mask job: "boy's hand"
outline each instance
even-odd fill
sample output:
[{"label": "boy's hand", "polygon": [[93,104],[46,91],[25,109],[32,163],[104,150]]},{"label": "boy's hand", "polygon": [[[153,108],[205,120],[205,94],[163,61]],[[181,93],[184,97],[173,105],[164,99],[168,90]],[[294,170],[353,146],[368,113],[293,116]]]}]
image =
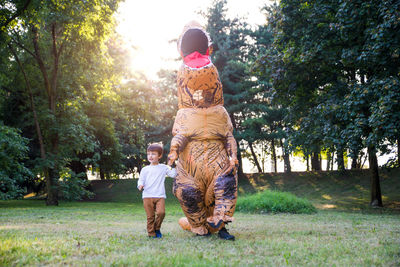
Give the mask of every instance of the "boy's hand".
[{"label": "boy's hand", "polygon": [[143,185],[140,185],[138,188],[139,191],[142,191],[143,189]]},{"label": "boy's hand", "polygon": [[170,151],[169,155],[168,156],[168,163],[166,163],[170,166],[172,166],[172,165],[178,157],[178,155],[176,151]]}]

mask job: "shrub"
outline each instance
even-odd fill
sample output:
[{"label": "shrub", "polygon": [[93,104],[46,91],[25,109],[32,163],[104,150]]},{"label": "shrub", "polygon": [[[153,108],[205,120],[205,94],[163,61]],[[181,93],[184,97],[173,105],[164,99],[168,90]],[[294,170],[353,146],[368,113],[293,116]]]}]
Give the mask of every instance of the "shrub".
[{"label": "shrub", "polygon": [[27,157],[28,149],[27,144],[28,140],[20,135],[20,131],[18,129],[6,126],[0,121],[0,200],[14,199],[22,197],[26,190],[23,185],[25,181],[33,174],[26,168],[22,162]]},{"label": "shrub", "polygon": [[95,195],[87,189],[89,185],[91,181],[83,179],[84,173],[76,174],[72,171],[66,168],[65,168],[61,174],[61,178],[59,182],[59,197],[64,200],[70,201],[81,200],[85,198],[91,198]]},{"label": "shrub", "polygon": [[291,193],[275,191],[265,190],[266,191],[259,192],[255,194],[239,197],[237,203],[236,210],[245,212],[254,213],[297,213],[295,214],[303,213],[310,214],[316,212],[316,208],[307,200],[302,198],[297,197]]}]

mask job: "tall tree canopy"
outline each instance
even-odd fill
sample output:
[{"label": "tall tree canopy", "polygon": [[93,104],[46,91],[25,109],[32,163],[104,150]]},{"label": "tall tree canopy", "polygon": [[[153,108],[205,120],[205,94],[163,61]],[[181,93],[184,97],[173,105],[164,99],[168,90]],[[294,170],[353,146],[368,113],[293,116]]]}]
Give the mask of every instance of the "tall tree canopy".
[{"label": "tall tree canopy", "polygon": [[[65,185],[75,183],[80,188],[85,185],[87,167],[99,171],[101,178],[109,178],[137,170],[142,166],[144,160],[136,155],[143,155],[145,129],[140,126],[149,124],[148,112],[153,90],[144,77],[133,76],[127,69],[127,53],[124,49],[120,39],[115,33],[115,24],[113,15],[118,7],[118,1],[35,1],[26,5],[10,2],[2,4],[1,52],[2,56],[1,83],[0,91],[3,97],[0,106],[1,111],[0,118],[5,124],[21,129],[24,136],[30,139],[30,159],[26,164],[36,174],[45,179],[47,199],[47,205],[57,205],[59,196],[71,196],[69,191],[77,188]],[[84,190],[75,197],[79,198],[86,194]],[[125,84],[121,78],[128,80]]]},{"label": "tall tree canopy", "polygon": [[337,151],[339,168],[344,169],[343,160],[343,152],[349,148],[352,159],[356,161],[359,153],[365,147],[368,151],[371,174],[371,205],[382,206],[376,152],[386,153],[388,144],[394,146],[400,129],[398,124],[399,108],[398,86],[400,65],[398,53],[400,45],[398,13],[399,3],[395,1],[321,1],[310,1],[286,0],[280,2],[279,8],[268,19],[275,37],[272,47],[261,59],[271,65],[271,79],[277,100],[283,105],[287,106],[291,114],[288,122],[293,123],[295,131],[291,135],[294,146],[301,146],[317,156],[321,149]]}]

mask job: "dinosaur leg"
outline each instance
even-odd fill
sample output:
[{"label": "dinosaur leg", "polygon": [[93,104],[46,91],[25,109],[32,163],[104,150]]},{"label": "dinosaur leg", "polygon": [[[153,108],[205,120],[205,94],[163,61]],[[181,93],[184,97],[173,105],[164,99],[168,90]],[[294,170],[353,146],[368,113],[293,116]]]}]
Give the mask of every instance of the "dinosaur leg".
[{"label": "dinosaur leg", "polygon": [[237,176],[230,172],[231,173],[219,175],[215,180],[214,187],[214,191],[215,203],[213,215],[207,218],[207,221],[210,226],[215,229],[219,229],[222,228],[224,223],[228,223],[233,221],[233,214],[235,209],[237,197]]},{"label": "dinosaur leg", "polygon": [[201,187],[197,182],[196,184],[195,178],[187,173],[178,162],[177,167],[177,176],[174,185],[174,193],[179,201],[183,211],[189,222],[191,227],[191,231],[195,233],[200,235],[204,235],[209,232],[205,226],[206,222],[206,209],[204,203],[204,194]]}]

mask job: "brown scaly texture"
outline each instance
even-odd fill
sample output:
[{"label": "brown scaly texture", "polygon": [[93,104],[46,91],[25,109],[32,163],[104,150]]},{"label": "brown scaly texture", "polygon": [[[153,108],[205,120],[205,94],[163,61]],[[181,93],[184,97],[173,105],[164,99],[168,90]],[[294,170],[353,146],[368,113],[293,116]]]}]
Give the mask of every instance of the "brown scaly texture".
[{"label": "brown scaly texture", "polygon": [[178,92],[178,104],[179,108],[190,108],[194,107],[205,108],[217,105],[223,105],[223,96],[222,85],[219,79],[218,73],[216,67],[212,64],[211,64],[199,69],[192,69],[184,65],[180,69],[177,76]]},{"label": "brown scaly texture", "polygon": [[212,64],[194,70],[183,64],[177,76],[179,109],[173,128],[173,136],[169,157],[172,162],[179,156],[177,164],[177,175],[173,189],[190,224],[192,232],[202,235],[208,232],[214,232],[223,227],[225,223],[233,221],[233,215],[235,208],[237,196],[237,177],[235,165],[237,164],[237,145],[232,133],[233,127],[229,116],[223,105],[223,96],[222,87],[216,67]]}]

